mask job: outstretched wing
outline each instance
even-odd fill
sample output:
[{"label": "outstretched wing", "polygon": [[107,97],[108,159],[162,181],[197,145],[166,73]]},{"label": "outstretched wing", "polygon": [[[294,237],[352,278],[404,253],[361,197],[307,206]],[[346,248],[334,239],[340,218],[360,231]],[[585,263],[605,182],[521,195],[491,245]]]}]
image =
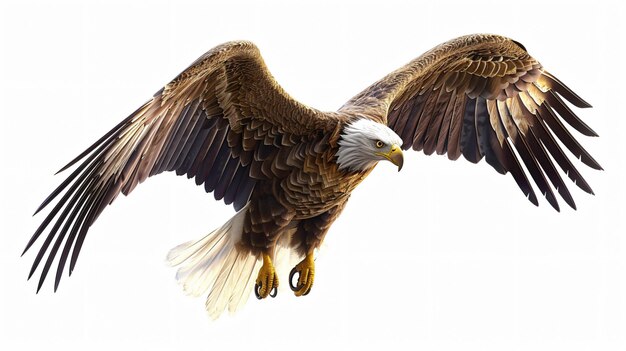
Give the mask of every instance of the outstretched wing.
[{"label": "outstretched wing", "polygon": [[339,122],[337,114],[323,113],[301,104],[289,97],[275,81],[267,69],[257,48],[250,42],[230,42],[217,47],[203,55],[141,107],[68,164],[61,171],[83,161],[42,204],[37,212],[48,205],[63,192],[61,197],[27,244],[25,253],[50,224],[54,222],[34,261],[29,277],[34,273],[54,240],[44,265],[38,287],[40,289],[58,251],[65,242],[58,264],[55,283],[55,291],[58,286],[64,267],[71,253],[69,273],[73,270],[87,232],[104,208],[121,193],[127,195],[140,183],[150,176],[166,171],[174,171],[179,175],[185,174],[227,204],[233,204],[237,211],[246,204],[257,182],[272,176],[272,167],[268,164],[279,150],[335,128]]},{"label": "outstretched wing", "polygon": [[575,209],[574,201],[551,159],[555,161],[572,181],[587,193],[594,193],[559,145],[559,141],[585,164],[595,169],[603,169],[576,140],[564,125],[563,120],[586,136],[598,136],[595,132],[574,114],[562,98],[579,108],[591,107],[556,78],[542,68],[541,64],[532,57],[520,43],[501,36],[480,34],[461,37],[438,46],[374,84],[344,105],[341,109],[365,114],[386,124],[402,137],[404,149],[423,150],[426,155],[447,153],[450,160],[456,160],[461,155],[475,164],[485,157],[488,164],[502,174],[510,172],[521,189],[533,204],[539,204],[522,164],[551,205],[558,211],[559,206],[548,179],[568,205]]}]

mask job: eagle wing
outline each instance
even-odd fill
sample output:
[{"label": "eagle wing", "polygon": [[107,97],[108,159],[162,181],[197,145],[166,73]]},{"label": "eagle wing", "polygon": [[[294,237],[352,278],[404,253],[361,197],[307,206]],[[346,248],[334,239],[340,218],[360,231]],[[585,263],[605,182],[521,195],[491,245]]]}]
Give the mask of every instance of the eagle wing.
[{"label": "eagle wing", "polygon": [[210,50],[158,92],[146,103],[59,171],[63,171],[81,161],[80,165],[43,202],[36,213],[64,193],[31,238],[24,251],[28,250],[52,222],[54,222],[33,263],[29,277],[33,274],[49,249],[38,287],[40,289],[57,253],[65,242],[58,264],[55,283],[57,289],[66,261],[70,258],[69,274],[73,270],[87,232],[102,211],[121,193],[126,195],[147,178],[165,171],[174,171],[179,175],[185,174],[214,195],[217,200],[223,199],[226,204],[233,204],[236,210],[244,207],[258,181],[272,177],[276,163],[272,161],[279,150],[321,133],[332,134],[340,121],[338,114],[321,112],[299,103],[286,94],[273,78],[264,63],[257,48],[251,42],[230,42]]},{"label": "eagle wing", "polygon": [[592,190],[560,146],[559,142],[584,163],[595,169],[602,169],[589,153],[581,146],[564,125],[564,121],[585,136],[598,136],[591,128],[576,116],[563,99],[580,108],[592,107],[551,74],[544,70],[541,64],[531,56],[521,44],[510,39],[495,35],[478,34],[461,37],[440,45],[383,78],[350,100],[340,110],[363,114],[386,124],[403,139],[403,149],[423,150],[426,155],[447,153],[448,159],[455,160],[461,156],[476,164],[483,158],[498,172],[504,174],[510,172],[520,188],[533,204],[539,205],[527,175],[527,171],[549,203],[558,211],[559,205],[548,180],[569,206],[575,209],[574,201],[551,159],[555,161],[570,179],[584,191],[593,194]]}]

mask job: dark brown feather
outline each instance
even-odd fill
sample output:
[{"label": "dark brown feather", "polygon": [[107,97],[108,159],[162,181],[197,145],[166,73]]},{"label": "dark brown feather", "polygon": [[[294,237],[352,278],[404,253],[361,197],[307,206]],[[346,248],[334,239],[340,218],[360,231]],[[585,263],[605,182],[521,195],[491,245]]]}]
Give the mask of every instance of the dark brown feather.
[{"label": "dark brown feather", "polygon": [[463,124],[463,117],[465,112],[466,100],[469,98],[464,94],[457,94],[451,118],[450,127],[450,133],[448,139],[448,145],[447,149],[448,153],[448,158],[451,160],[455,160],[459,158],[462,153],[461,150],[461,142],[460,142]]},{"label": "dark brown feather", "polygon": [[454,114],[454,107],[456,100],[456,95],[457,95],[455,91],[450,91],[450,96],[448,104],[445,111],[443,113],[443,119],[437,140],[436,151],[438,155],[442,155],[447,152],[448,139],[451,127],[450,125],[452,118]]},{"label": "dark brown feather", "polygon": [[415,116],[411,117],[411,119],[414,119],[416,123],[415,123],[411,134],[407,136],[411,146],[415,150],[421,150],[423,144],[422,139],[425,132],[432,117],[432,111],[437,100],[439,91],[429,94],[425,94],[425,98],[422,104],[419,109],[419,113]]},{"label": "dark brown feather", "polygon": [[[69,227],[82,205],[88,197],[88,193],[83,192],[91,183],[84,182],[78,191],[74,193],[74,195],[53,227],[50,231],[48,237],[42,246],[29,275],[32,275],[38,264],[40,259],[45,253],[50,242],[55,236],[61,225],[65,222],[64,226],[57,238],[49,254],[39,279],[37,290],[38,292],[41,288],[61,244]],[[71,216],[66,220],[68,213]]]},{"label": "dark brown feather", "polygon": [[219,138],[223,137],[224,130],[220,130],[217,128],[213,128],[209,129],[203,129],[203,131],[199,132],[198,137],[195,141],[189,155],[190,164],[189,168],[186,172],[188,178],[195,178],[197,185],[200,185],[198,173],[202,171],[203,162],[213,143],[216,137]]},{"label": "dark brown feather", "polygon": [[196,175],[195,182],[197,185],[201,185],[209,178],[210,172],[213,168],[213,164],[218,156],[220,151],[225,143],[225,139],[227,134],[227,129],[223,129],[218,131],[218,133],[212,141],[206,154],[203,159],[200,163],[200,169]]},{"label": "dark brown feather", "polygon": [[[510,120],[507,124],[506,120],[503,124],[512,140],[516,150],[520,156],[526,168],[542,193],[555,210],[559,211],[559,205],[537,161],[536,157],[532,152],[528,144],[528,140],[525,136],[525,125],[518,121],[523,118],[523,115],[518,115],[517,111],[509,111],[504,115],[501,114],[501,118]],[[516,99],[512,101],[522,104]],[[505,104],[504,109],[508,108]]]},{"label": "dark brown feather", "polygon": [[82,212],[77,219],[77,223],[80,223],[80,228],[74,242],[74,245],[70,259],[69,274],[71,274],[74,270],[88,230],[91,225],[100,213],[110,202],[108,199],[114,197],[113,193],[109,191],[113,183],[113,179],[109,179],[104,185],[93,194],[85,206],[88,210],[83,214]]},{"label": "dark brown feather", "polygon": [[548,113],[544,104],[539,109],[539,116],[542,117],[537,125],[533,126],[532,130],[539,138],[548,151],[568,177],[579,187],[584,191],[593,195],[593,191],[586,181],[574,166],[557,143],[552,134],[544,123],[543,120],[543,115]]},{"label": "dark brown feather", "polygon": [[214,193],[214,197],[218,200],[223,199],[225,194],[231,183],[235,174],[240,167],[239,159],[231,157],[228,162],[223,171],[215,187]]},{"label": "dark brown feather", "polygon": [[440,94],[436,103],[435,107],[433,111],[433,118],[427,129],[424,139],[424,145],[423,150],[426,155],[431,155],[435,151],[437,142],[439,137],[444,117],[445,112],[449,104],[452,94],[444,90],[446,89],[441,89]]},{"label": "dark brown feather", "polygon": [[[112,203],[119,193],[128,194],[139,184],[149,177],[167,170],[193,177],[217,198],[233,204],[237,211],[245,206],[258,181],[250,176],[252,157],[256,152],[268,159],[276,147],[267,144],[283,147],[283,141],[298,142],[311,133],[334,133],[338,124],[345,116],[334,113],[323,113],[303,105],[288,96],[269,73],[255,46],[247,42],[231,42],[215,48],[204,55],[153,96],[152,100],[142,106],[65,166],[62,171],[81,161],[77,168],[41,205],[37,213],[66,191],[36,231],[26,246],[25,253],[54,220],[32,267],[32,275],[46,254],[48,255],[39,283],[40,288],[61,246],[65,242],[57,270],[55,285],[56,290],[68,257],[70,274],[74,268],[89,228],[108,204]],[[244,141],[241,131],[252,124],[256,126],[253,139]]]},{"label": "dark brown feather", "polygon": [[543,146],[539,142],[532,129],[527,134],[526,139],[530,148],[530,150],[541,167],[550,180],[554,187],[565,201],[571,208],[576,209],[576,206],[574,201],[566,186]]},{"label": "dark brown feather", "polygon": [[189,142],[189,136],[192,131],[194,126],[198,123],[198,119],[201,115],[198,110],[199,109],[200,101],[195,102],[197,103],[192,102],[188,104],[186,108],[187,110],[184,117],[180,119],[180,123],[175,134],[172,134],[171,141],[163,150],[167,150],[164,155],[159,157],[160,161],[155,168],[158,173],[165,171],[170,171],[175,170],[174,163],[178,160],[183,149],[188,145],[193,144]]},{"label": "dark brown feather", "polygon": [[473,163],[477,163],[481,160],[483,155],[480,152],[477,140],[478,140],[476,130],[476,99],[468,98],[465,106],[460,139],[460,149],[464,157],[469,161]]},{"label": "dark brown feather", "polygon": [[[521,163],[523,162],[536,184],[552,206],[558,210],[557,201],[546,178],[546,175],[568,204],[574,208],[574,201],[547,154],[551,154],[571,179],[588,192],[592,191],[565,156],[549,130],[544,128],[544,121],[560,141],[577,157],[592,168],[601,169],[600,165],[579,144],[562,124],[555,111],[568,123],[585,135],[596,136],[595,132],[571,111],[559,96],[579,107],[591,106],[543,68],[519,43],[497,35],[478,34],[457,38],[438,46],[385,77],[357,95],[341,108],[346,111],[358,110],[358,105],[367,103],[369,115],[377,116],[382,123],[387,123],[387,114],[393,118],[388,124],[403,140],[405,149],[408,145],[427,154],[447,152],[448,158],[455,160],[462,154],[471,162],[478,163],[483,157],[499,173],[510,173],[531,202],[538,203]],[[443,91],[451,93],[447,107],[433,106]],[[423,101],[419,105],[421,113],[415,114],[415,99],[409,99],[418,94]],[[496,103],[505,109],[496,108]]]},{"label": "dark brown feather", "polygon": [[212,161],[212,166],[207,175],[207,178],[203,181],[206,192],[213,192],[228,162],[231,158],[230,150],[228,145],[226,141],[224,141],[220,149],[213,162]]},{"label": "dark brown feather", "polygon": [[550,105],[567,123],[573,127],[578,131],[583,134],[587,136],[593,136],[597,138],[598,134],[579,118],[553,91],[549,91],[546,95],[546,100]]},{"label": "dark brown feather", "polygon": [[417,95],[409,101],[412,102],[406,104],[408,111],[401,112],[406,115],[407,114],[416,117],[409,119],[401,119],[404,123],[399,131],[398,135],[403,135],[407,138],[403,138],[404,144],[403,142],[402,148],[406,150],[412,146],[411,139],[417,127],[419,119],[425,103],[425,98],[428,96],[421,95]]},{"label": "dark brown feather", "polygon": [[[196,175],[189,172],[193,163],[205,142],[209,138],[209,134],[213,135],[210,138],[215,135],[217,128],[213,128],[215,119],[208,120],[203,111],[199,111],[196,121],[186,143],[181,152],[176,162],[169,170],[174,170],[178,176],[186,174],[189,179]],[[210,121],[214,122],[209,125],[204,126]]]},{"label": "dark brown feather", "polygon": [[329,226],[340,212],[350,193],[371,170],[353,173],[338,170],[335,151],[344,124],[362,116],[387,124],[403,138],[402,147],[447,154],[451,160],[462,155],[475,164],[483,158],[499,173],[510,172],[520,188],[533,204],[539,204],[528,177],[528,172],[553,208],[559,209],[546,175],[570,207],[576,205],[551,160],[550,155],[576,184],[586,191],[591,189],[560,148],[557,139],[586,164],[597,169],[602,168],[564,127],[560,117],[585,135],[597,135],[570,110],[560,97],[579,107],[590,106],[561,82],[542,68],[519,43],[500,36],[479,34],[458,38],[438,46],[385,77],[346,103],[337,113],[317,111],[292,99],[273,79],[255,46],[247,42],[228,43],[209,51],[153,96],[152,100],[142,106],[69,163],[62,171],[82,161],[75,171],[45,200],[37,211],[49,205],[65,191],[27,244],[25,253],[54,220],[31,268],[31,276],[47,254],[38,287],[42,285],[63,242],[55,282],[56,290],[68,259],[70,275],[74,269],[89,229],[103,211],[120,193],[127,194],[150,176],[169,170],[193,179],[216,197],[240,210],[249,203],[243,237],[251,247],[269,249],[287,228],[298,229],[303,245],[319,245]]},{"label": "dark brown feather", "polygon": [[550,128],[563,144],[578,158],[584,163],[590,167],[598,170],[602,170],[602,168],[596,160],[583,148],[562,123],[552,110],[551,105],[546,100],[545,105],[544,113],[542,116]]},{"label": "dark brown feather", "polygon": [[541,77],[545,79],[543,82],[547,82],[547,85],[566,99],[571,103],[577,107],[582,108],[586,108],[593,107],[585,101],[554,76],[549,73],[544,71]]}]

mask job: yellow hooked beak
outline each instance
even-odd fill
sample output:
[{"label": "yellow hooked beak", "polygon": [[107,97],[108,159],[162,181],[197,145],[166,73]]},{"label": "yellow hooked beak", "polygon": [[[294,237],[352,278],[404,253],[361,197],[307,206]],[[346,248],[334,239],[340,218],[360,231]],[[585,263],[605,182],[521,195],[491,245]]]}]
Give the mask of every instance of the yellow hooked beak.
[{"label": "yellow hooked beak", "polygon": [[398,167],[398,171],[402,170],[403,162],[403,154],[401,148],[397,145],[393,144],[390,149],[389,152],[385,153],[380,152],[376,154],[385,158],[391,162]]}]

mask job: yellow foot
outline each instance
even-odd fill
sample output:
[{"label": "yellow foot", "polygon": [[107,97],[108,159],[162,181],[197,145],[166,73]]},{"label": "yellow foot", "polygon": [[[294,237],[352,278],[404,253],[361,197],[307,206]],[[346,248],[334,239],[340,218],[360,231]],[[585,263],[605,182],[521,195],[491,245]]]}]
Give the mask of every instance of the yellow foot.
[{"label": "yellow foot", "polygon": [[[314,281],[315,267],[313,253],[308,253],[304,259],[291,270],[289,277],[289,284],[291,288],[295,293],[296,296],[303,296],[307,295],[310,291]],[[298,273],[297,285],[293,286],[293,278],[296,273]]]},{"label": "yellow foot", "polygon": [[266,298],[269,294],[273,299],[277,294],[277,288],[279,284],[276,272],[271,260],[268,254],[263,254],[263,264],[259,272],[257,277],[254,291],[257,299],[261,299]]}]

